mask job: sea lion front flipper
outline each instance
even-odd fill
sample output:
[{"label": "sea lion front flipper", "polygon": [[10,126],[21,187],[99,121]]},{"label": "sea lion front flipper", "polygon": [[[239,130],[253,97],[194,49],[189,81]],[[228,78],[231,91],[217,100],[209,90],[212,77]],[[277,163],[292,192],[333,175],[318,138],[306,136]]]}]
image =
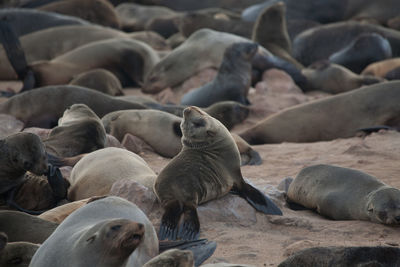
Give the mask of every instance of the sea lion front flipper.
[{"label": "sea lion front flipper", "polygon": [[183,207],[182,203],[177,200],[175,200],[167,203],[164,207],[165,211],[162,217],[159,232],[159,240],[169,239],[170,240],[176,240],[177,238],[178,228],[178,224],[181,216],[183,212]]},{"label": "sea lion front flipper", "polygon": [[378,125],[376,126],[369,127],[365,128],[363,128],[356,130],[359,132],[363,132],[367,134],[370,134],[374,132],[378,132],[380,130],[391,130],[398,131],[398,129],[389,126],[383,125]]},{"label": "sea lion front flipper", "polygon": [[185,205],[184,210],[184,215],[183,222],[179,228],[178,237],[184,240],[197,240],[199,237],[200,225],[197,213],[196,207],[195,207],[191,205]]},{"label": "sea lion front flipper", "polygon": [[16,209],[22,212],[24,212],[31,215],[39,215],[46,211],[38,211],[28,210],[23,208],[17,204],[14,200],[15,191],[17,190],[17,187],[15,187],[8,192],[6,198],[6,202],[8,206]]},{"label": "sea lion front flipper", "polygon": [[252,149],[251,149],[249,153],[250,157],[250,159],[247,163],[247,165],[261,165],[262,163],[262,159],[259,153],[256,151]]},{"label": "sea lion front flipper", "polygon": [[48,167],[48,171],[47,176],[49,184],[50,185],[54,195],[58,200],[66,198],[67,194],[67,187],[63,177],[59,168],[53,166],[49,164]]},{"label": "sea lion front flipper", "polygon": [[243,182],[240,189],[236,188],[232,189],[231,193],[238,193],[242,198],[246,199],[249,203],[251,205],[258,211],[262,212],[266,214],[277,215],[282,215],[282,211],[276,206],[276,204],[265,195],[258,190],[249,184],[243,181]]}]

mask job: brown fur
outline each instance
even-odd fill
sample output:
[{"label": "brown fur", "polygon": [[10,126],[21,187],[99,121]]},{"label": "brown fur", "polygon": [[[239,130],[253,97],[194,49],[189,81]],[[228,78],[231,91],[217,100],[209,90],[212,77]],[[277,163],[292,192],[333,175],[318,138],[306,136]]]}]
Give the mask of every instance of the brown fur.
[{"label": "brown fur", "polygon": [[87,72],[82,73],[74,77],[69,83],[71,85],[81,86],[99,91],[103,93],[108,94],[112,96],[119,96],[124,94],[122,88],[120,81],[111,72],[104,69],[94,69]]}]

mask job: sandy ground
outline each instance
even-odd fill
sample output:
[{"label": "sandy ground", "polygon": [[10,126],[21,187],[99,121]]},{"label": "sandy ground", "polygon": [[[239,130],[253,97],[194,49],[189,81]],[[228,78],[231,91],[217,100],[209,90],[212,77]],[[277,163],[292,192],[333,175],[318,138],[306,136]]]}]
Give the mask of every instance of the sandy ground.
[{"label": "sandy ground", "polygon": [[[311,211],[291,211],[285,204],[282,192],[275,189],[282,179],[289,176],[294,177],[303,167],[322,163],[354,168],[368,173],[377,177],[389,185],[400,188],[400,133],[383,131],[364,137],[355,137],[347,139],[339,139],[327,142],[305,143],[300,144],[294,143],[271,144],[254,146],[264,160],[261,166],[242,166],[242,173],[251,183],[271,197],[283,211],[284,216],[275,216],[265,215],[257,212],[243,200],[236,196],[228,196],[199,208],[201,227],[201,238],[207,238],[217,242],[217,249],[207,263],[224,262],[250,264],[257,266],[276,266],[288,256],[299,249],[317,246],[347,246],[360,245],[369,246],[376,245],[399,246],[400,232],[398,227],[391,227],[370,222],[354,221],[332,221]],[[326,96],[324,93],[303,94],[285,73],[273,70],[264,75],[264,82],[258,84],[250,90],[251,116],[232,131],[239,132],[255,123],[266,116],[288,107]],[[139,153],[157,174],[170,160],[148,151]],[[165,102],[176,102],[186,89],[181,87],[176,94],[172,89],[154,97]],[[200,74],[201,84],[211,79],[216,72],[207,69],[205,73]],[[159,225],[158,211],[151,219],[157,230]],[[139,90],[125,90],[127,94],[140,94]],[[209,212],[210,205],[217,209],[217,213]],[[198,83],[192,82],[191,87]]]}]

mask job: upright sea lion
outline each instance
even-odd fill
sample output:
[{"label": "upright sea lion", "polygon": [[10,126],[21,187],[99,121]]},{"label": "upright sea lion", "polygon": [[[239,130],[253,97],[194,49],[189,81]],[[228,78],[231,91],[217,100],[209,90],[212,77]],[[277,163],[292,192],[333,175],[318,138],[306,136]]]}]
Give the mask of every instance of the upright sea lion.
[{"label": "upright sea lion", "polygon": [[116,76],[109,71],[102,69],[94,69],[87,72],[82,73],[74,77],[69,83],[71,85],[81,86],[99,91],[112,96],[120,96],[124,94],[122,89],[122,85]]},{"label": "upright sea lion", "polygon": [[[269,214],[282,215],[280,209],[267,197],[249,184],[245,182],[241,174],[239,152],[229,131],[217,120],[213,118],[197,107],[189,107],[184,110],[184,118],[181,125],[183,135],[182,140],[183,147],[180,153],[170,161],[168,165],[161,171],[154,185],[154,190],[165,211],[162,217],[159,235],[160,239],[175,239],[179,237],[183,239],[195,239],[199,234],[200,227],[196,209],[199,204],[221,197],[231,191],[236,192],[250,203],[257,210]],[[183,216],[183,222],[179,226],[180,216]]]},{"label": "upright sea lion", "polygon": [[258,45],[254,43],[235,43],[225,49],[223,59],[216,77],[210,82],[185,94],[181,100],[181,105],[194,105],[200,107],[207,107],[217,102],[230,100],[238,102],[242,104],[249,104],[247,96],[251,83],[251,61],[257,51]]},{"label": "upright sea lion", "polygon": [[153,227],[147,217],[137,206],[130,202],[117,197],[107,197],[90,203],[79,209],[74,212],[60,224],[56,230],[41,246],[34,256],[31,262],[31,267],[48,267],[56,265],[60,267],[74,266],[78,267],[89,266],[97,266],[101,267],[110,266],[118,267],[127,266],[141,266],[146,262],[158,254],[158,243],[157,236]]},{"label": "upright sea lion", "polygon": [[364,220],[387,224],[400,224],[400,190],[389,186],[383,183],[376,178],[365,173],[352,169],[320,164],[312,166],[302,169],[290,185],[287,194],[288,201],[301,205],[307,208],[316,210],[320,214],[336,220]]},{"label": "upright sea lion", "polygon": [[65,25],[88,25],[89,22],[75,17],[63,15],[51,12],[40,11],[26,8],[9,8],[5,9],[0,9],[0,19],[6,19],[12,26],[14,31],[16,32],[17,36],[21,36],[29,33],[47,28],[60,26]]},{"label": "upright sea lion", "polygon": [[52,129],[48,137],[42,142],[46,145],[46,150],[51,154],[60,157],[71,157],[86,153],[88,153],[105,147],[106,139],[106,133],[102,123],[98,116],[85,104],[74,104],[65,111],[63,116],[59,120],[58,126]]},{"label": "upright sea lion", "polygon": [[71,186],[68,195],[68,199],[73,200],[79,200],[90,197],[109,194],[109,192],[114,182],[124,179],[131,179],[149,188],[152,188],[156,177],[156,175],[142,158],[136,154],[125,149],[109,147],[110,148],[101,149],[91,153],[82,158],[74,167],[72,170],[70,178]]},{"label": "upright sea lion", "polygon": [[[140,104],[113,98],[102,93],[89,89],[81,87],[66,85],[61,86],[51,86],[35,89],[12,97],[0,104],[0,113],[12,115],[25,123],[25,127],[34,127],[51,128],[57,125],[58,119],[62,116],[64,111],[70,106],[77,103],[85,104],[96,113],[97,116],[102,117],[106,114],[116,110],[131,109],[145,109],[146,107]],[[42,105],[43,99],[46,99],[46,105]]]},{"label": "upright sea lion", "polygon": [[0,211],[0,230],[6,233],[8,237],[8,242],[15,242],[22,241],[34,243],[43,243],[53,232],[59,225],[56,223],[52,222],[27,214],[23,212],[15,211]]},{"label": "upright sea lion", "polygon": [[[400,81],[391,81],[367,86],[348,92],[292,107],[281,111],[268,117],[240,134],[242,138],[251,144],[277,143],[284,142],[308,142],[323,141],[341,138],[346,138],[354,136],[359,129],[379,125],[385,125],[395,127],[400,127],[400,106],[397,100],[400,96]],[[383,106],[376,103],[385,103]]]},{"label": "upright sea lion", "polygon": [[303,32],[296,37],[292,44],[293,52],[293,56],[304,65],[307,66],[318,60],[328,59],[330,55],[340,50],[353,41],[355,37],[363,33],[375,33],[380,35],[388,40],[391,46],[393,56],[395,57],[400,56],[400,33],[395,30],[376,25],[351,21],[352,22],[347,21],[345,22],[341,22],[333,23],[312,28]]},{"label": "upright sea lion", "polygon": [[388,59],[373,63],[367,66],[361,73],[362,74],[367,75],[371,75],[384,78],[387,74],[387,73],[396,68],[400,67],[400,57],[395,57],[397,58]]},{"label": "upright sea lion", "polygon": [[63,0],[59,1],[56,1],[42,6],[38,8],[39,10],[51,12],[78,17],[85,20],[93,23],[102,25],[118,29],[120,25],[119,20],[113,6],[107,1],[103,0]]},{"label": "upright sea lion", "polygon": [[302,74],[306,77],[307,81],[307,86],[306,90],[318,90],[323,91],[329,93],[336,94],[346,92],[351,90],[356,89],[364,85],[368,85],[381,82],[384,80],[380,78],[364,75],[358,75],[354,73],[346,68],[328,61],[318,61],[309,67],[302,70]]},{"label": "upright sea lion", "polygon": [[41,86],[57,84],[64,84],[70,82],[74,76],[92,69],[99,68],[107,69],[117,76],[123,86],[131,86],[142,82],[154,65],[159,61],[159,57],[151,47],[140,41],[121,38],[112,39],[94,42],[77,48],[50,61],[39,61],[30,65],[35,75],[36,81],[36,86]]},{"label": "upright sea lion", "polygon": [[383,60],[388,59],[392,57],[392,51],[391,46],[388,40],[384,38],[380,35],[375,33],[364,33],[356,37],[350,44],[338,51],[333,54],[329,56],[329,61],[334,63],[339,64],[347,68],[356,73],[360,73],[366,66],[372,63]]}]

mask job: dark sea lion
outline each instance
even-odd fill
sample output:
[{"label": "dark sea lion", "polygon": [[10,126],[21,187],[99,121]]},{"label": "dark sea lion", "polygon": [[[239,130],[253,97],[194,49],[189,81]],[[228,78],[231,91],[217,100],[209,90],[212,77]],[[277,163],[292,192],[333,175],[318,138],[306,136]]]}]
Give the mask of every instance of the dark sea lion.
[{"label": "dark sea lion", "polygon": [[0,19],[6,19],[13,26],[13,30],[16,32],[17,36],[21,36],[29,33],[47,28],[60,26],[65,25],[88,25],[90,22],[74,17],[68,16],[55,13],[35,10],[30,9],[16,8],[12,8],[8,9],[4,9],[0,10]]},{"label": "dark sea lion", "polygon": [[121,198],[115,197],[107,197],[90,203],[75,211],[62,222],[55,231],[41,246],[34,256],[31,262],[31,267],[47,267],[54,266],[55,262],[60,267],[74,266],[79,267],[96,266],[100,267],[111,266],[115,267],[130,266],[141,266],[146,262],[158,254],[158,243],[157,236],[153,227],[143,212],[134,204]]},{"label": "dark sea lion", "polygon": [[[51,128],[57,125],[58,119],[62,116],[64,111],[71,105],[79,103],[85,104],[96,113],[97,116],[102,117],[106,114],[116,110],[131,109],[145,109],[146,107],[140,104],[118,99],[93,90],[81,87],[66,85],[61,86],[52,86],[44,87],[22,93],[12,97],[0,104],[0,113],[12,115],[25,123],[25,127],[34,127]],[[42,104],[43,99],[46,99],[46,105]]]},{"label": "dark sea lion", "polygon": [[286,10],[285,5],[281,2],[277,3],[264,9],[257,19],[253,28],[252,38],[251,39],[255,42],[259,44],[267,49],[272,53],[277,56],[290,62],[296,66],[301,69],[303,66],[298,62],[291,56],[291,41],[287,30],[285,14]]},{"label": "dark sea lion", "polygon": [[[199,234],[200,226],[196,209],[199,204],[221,197],[231,191],[236,192],[250,203],[256,209],[267,214],[282,215],[280,209],[267,197],[255,188],[244,181],[240,169],[240,158],[238,150],[230,133],[219,121],[213,118],[197,107],[189,107],[184,110],[184,118],[181,125],[183,135],[182,140],[183,147],[180,153],[170,161],[168,165],[161,171],[154,185],[154,190],[160,202],[164,209],[164,213],[162,217],[159,235],[160,239],[174,239],[178,237],[184,239],[195,239]],[[179,226],[180,216],[183,216],[183,222]]]},{"label": "dark sea lion", "polygon": [[59,225],[56,223],[52,222],[27,214],[23,212],[15,211],[0,211],[0,231],[7,233],[9,243],[10,242],[15,242],[22,241],[34,243],[43,243],[53,232]]},{"label": "dark sea lion", "polygon": [[78,162],[72,170],[70,178],[71,186],[69,190],[68,199],[75,201],[90,197],[109,194],[111,188],[114,183],[120,180],[127,179],[133,180],[148,188],[152,188],[153,185],[156,178],[156,175],[142,158],[136,154],[125,149],[110,147],[93,152],[87,155]]},{"label": "dark sea lion", "polygon": [[120,26],[119,20],[116,12],[113,7],[108,1],[104,0],[63,0],[61,1],[56,1],[39,7],[38,10],[57,13],[71,16],[80,18],[90,22],[108,27],[117,28],[117,30]]},{"label": "dark sea lion", "polygon": [[400,56],[400,33],[395,30],[376,25],[351,21],[344,21],[315,27],[303,32],[296,37],[292,44],[293,52],[293,56],[304,65],[307,66],[318,60],[328,59],[330,55],[342,49],[353,41],[356,36],[365,33],[375,33],[380,35],[389,41],[392,49],[392,55],[395,57]]},{"label": "dark sea lion", "polygon": [[124,94],[122,89],[122,85],[116,76],[109,71],[102,69],[95,69],[79,74],[72,79],[69,83],[71,85],[79,86],[88,88],[96,90],[112,96],[120,96]]},{"label": "dark sea lion", "polygon": [[380,246],[375,247],[315,247],[301,250],[292,255],[284,261],[279,264],[278,267],[312,266],[337,266],[350,267],[354,266],[367,267],[371,267],[396,266],[400,265],[400,249],[396,247]]},{"label": "dark sea lion", "polygon": [[322,215],[335,220],[363,220],[386,224],[400,224],[400,190],[389,186],[383,183],[376,178],[360,171],[353,169],[321,164],[308,167],[302,169],[290,185],[287,194],[287,201],[302,205],[307,208],[315,210]]},{"label": "dark sea lion", "polygon": [[331,63],[328,61],[320,61],[313,64],[309,67],[302,70],[302,74],[306,77],[307,81],[307,90],[318,90],[333,94],[343,93],[351,90],[356,89],[364,85],[370,85],[376,83],[382,82],[384,80],[382,78],[365,75],[359,75],[354,73],[346,68],[336,64]]},{"label": "dark sea lion", "polygon": [[397,58],[388,59],[373,63],[367,66],[361,73],[362,74],[367,75],[371,75],[384,78],[390,71],[395,69],[396,68],[400,67],[400,57],[395,57]]},{"label": "dark sea lion", "polygon": [[107,69],[118,77],[124,87],[141,83],[148,73],[159,60],[158,56],[152,48],[146,44],[140,41],[121,38],[117,38],[90,43],[77,48],[50,61],[40,61],[30,65],[35,75],[36,81],[36,86],[42,86],[68,83],[74,76],[92,69],[99,68]]},{"label": "dark sea lion", "polygon": [[389,41],[378,34],[374,33],[363,33],[356,37],[350,44],[338,51],[333,54],[329,56],[329,61],[334,63],[339,64],[347,68],[356,73],[359,73],[368,65],[375,62],[391,58],[392,56],[392,50]]},{"label": "dark sea lion", "polygon": [[251,61],[257,51],[258,45],[254,43],[235,43],[225,49],[223,59],[217,75],[215,79],[201,87],[192,90],[184,95],[181,100],[181,105],[194,105],[200,107],[207,107],[217,102],[230,100],[238,102],[242,104],[249,104],[247,96],[251,83]]},{"label": "dark sea lion", "polygon": [[13,266],[20,267],[28,267],[33,256],[39,247],[40,245],[27,242],[13,242],[7,244],[4,249],[0,249],[0,267],[9,267]]},{"label": "dark sea lion", "polygon": [[[400,106],[397,100],[400,96],[400,82],[396,81],[391,81],[367,86],[348,92],[318,100],[289,108],[281,111],[268,117],[257,124],[241,133],[240,136],[250,144],[280,143],[283,142],[310,142],[331,140],[339,138],[346,138],[354,136],[358,129],[370,127],[376,125],[385,125],[395,127],[400,127]],[[385,103],[383,106],[376,103]]]},{"label": "dark sea lion", "polygon": [[43,142],[46,147],[46,151],[51,154],[62,158],[67,157],[71,157],[86,153],[88,153],[105,147],[106,141],[106,133],[102,123],[98,116],[85,104],[74,104],[65,111],[63,115],[59,120],[58,126],[52,129],[48,137]]}]

